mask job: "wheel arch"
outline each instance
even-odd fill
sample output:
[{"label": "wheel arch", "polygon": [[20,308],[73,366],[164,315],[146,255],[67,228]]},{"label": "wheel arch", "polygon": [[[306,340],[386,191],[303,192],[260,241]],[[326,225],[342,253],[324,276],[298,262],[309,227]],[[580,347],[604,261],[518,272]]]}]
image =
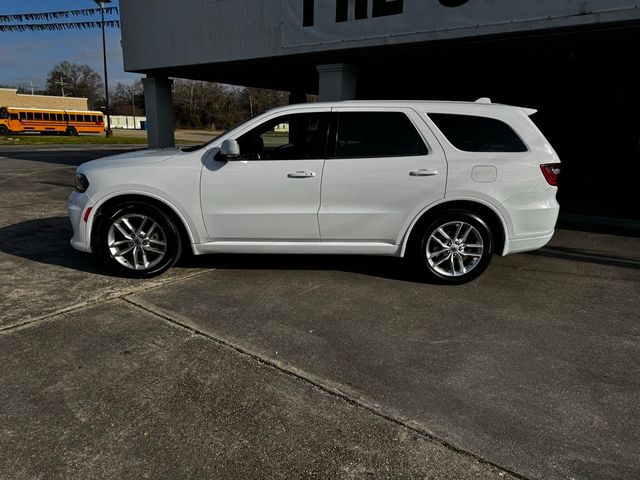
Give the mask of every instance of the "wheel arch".
[{"label": "wheel arch", "polygon": [[508,231],[506,221],[499,211],[489,204],[475,200],[461,199],[448,200],[433,206],[429,207],[418,215],[411,224],[404,238],[400,254],[400,256],[404,257],[412,242],[416,241],[417,236],[423,227],[437,215],[446,210],[466,210],[476,214],[486,223],[494,237],[495,246],[494,252],[500,255],[503,254],[508,235]]},{"label": "wheel arch", "polygon": [[90,229],[89,235],[92,251],[95,251],[96,234],[100,229],[100,222],[102,221],[104,212],[116,205],[121,203],[132,202],[143,202],[154,206],[159,209],[171,218],[174,222],[179,231],[183,244],[190,246],[190,250],[194,253],[193,246],[195,242],[193,233],[185,217],[181,214],[177,208],[165,200],[158,197],[147,194],[139,193],[128,193],[124,194],[118,194],[105,199],[93,207],[91,224],[87,227]]}]

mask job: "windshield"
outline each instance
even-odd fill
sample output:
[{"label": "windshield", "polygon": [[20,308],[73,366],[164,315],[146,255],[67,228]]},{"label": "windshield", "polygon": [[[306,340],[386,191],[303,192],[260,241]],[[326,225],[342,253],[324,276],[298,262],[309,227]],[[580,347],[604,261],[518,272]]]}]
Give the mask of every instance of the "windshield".
[{"label": "windshield", "polygon": [[203,144],[182,147],[180,151],[187,152],[191,152],[205,148],[218,139],[233,130],[243,125],[257,117],[255,116],[249,118],[218,135],[214,137],[209,141]]}]

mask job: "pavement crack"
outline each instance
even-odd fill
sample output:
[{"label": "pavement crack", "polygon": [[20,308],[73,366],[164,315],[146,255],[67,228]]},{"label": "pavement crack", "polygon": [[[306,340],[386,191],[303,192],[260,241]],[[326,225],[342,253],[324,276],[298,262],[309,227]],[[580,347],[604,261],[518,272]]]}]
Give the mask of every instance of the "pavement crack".
[{"label": "pavement crack", "polygon": [[208,273],[216,269],[209,269],[190,273],[162,281],[152,281],[141,286],[130,287],[121,291],[99,295],[86,301],[78,302],[56,310],[47,314],[35,317],[21,322],[0,326],[0,334],[3,334],[25,328],[54,319],[65,314],[78,311],[98,304],[122,298],[132,294],[141,293],[151,290],[196,277]]},{"label": "pavement crack", "polygon": [[276,370],[286,375],[306,383],[328,395],[338,398],[357,408],[362,409],[397,425],[424,438],[437,443],[449,450],[461,455],[469,457],[482,464],[506,473],[519,480],[535,480],[454,445],[430,431],[418,423],[386,411],[378,405],[360,398],[356,398],[341,390],[324,382],[319,378],[314,376],[303,370],[286,366],[258,353],[251,351],[208,333],[171,316],[167,313],[156,310],[151,306],[134,300],[123,294],[119,299],[130,305],[162,320],[177,328],[187,331],[194,335],[200,336],[224,348],[229,349],[243,356],[258,362],[265,366]]}]

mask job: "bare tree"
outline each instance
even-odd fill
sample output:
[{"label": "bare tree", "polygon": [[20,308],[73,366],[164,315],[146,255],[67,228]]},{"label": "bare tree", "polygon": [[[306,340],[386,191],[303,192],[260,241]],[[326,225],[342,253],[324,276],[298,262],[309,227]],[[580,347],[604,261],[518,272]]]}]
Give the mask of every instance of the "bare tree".
[{"label": "bare tree", "polygon": [[141,80],[137,80],[129,85],[119,82],[113,91],[110,91],[111,107],[111,113],[117,115],[129,115],[140,116],[144,115],[144,103],[143,88]]},{"label": "bare tree", "polygon": [[46,92],[50,95],[62,95],[63,87],[65,95],[69,94],[78,97],[84,97],[88,98],[90,106],[94,108],[97,102],[103,98],[104,85],[99,74],[88,65],[84,64],[80,65],[66,61],[63,61],[52,68],[48,75],[46,85]]}]

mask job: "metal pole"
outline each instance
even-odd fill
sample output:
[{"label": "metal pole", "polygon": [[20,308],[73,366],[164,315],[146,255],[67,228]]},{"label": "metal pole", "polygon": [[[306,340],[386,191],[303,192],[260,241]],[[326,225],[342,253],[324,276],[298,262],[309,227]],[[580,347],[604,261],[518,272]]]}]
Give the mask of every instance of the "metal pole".
[{"label": "metal pole", "polygon": [[107,68],[106,45],[105,31],[104,10],[104,4],[100,3],[101,13],[101,19],[103,50],[104,71],[105,87],[105,101],[106,99],[105,111],[107,119],[107,124],[106,137],[111,137],[112,133],[110,120],[109,105],[109,96],[108,77]]},{"label": "metal pole", "polygon": [[131,85],[130,89],[132,100],[133,120],[133,129],[136,130],[137,128],[136,122],[135,107],[135,98],[134,87],[135,86]]}]

